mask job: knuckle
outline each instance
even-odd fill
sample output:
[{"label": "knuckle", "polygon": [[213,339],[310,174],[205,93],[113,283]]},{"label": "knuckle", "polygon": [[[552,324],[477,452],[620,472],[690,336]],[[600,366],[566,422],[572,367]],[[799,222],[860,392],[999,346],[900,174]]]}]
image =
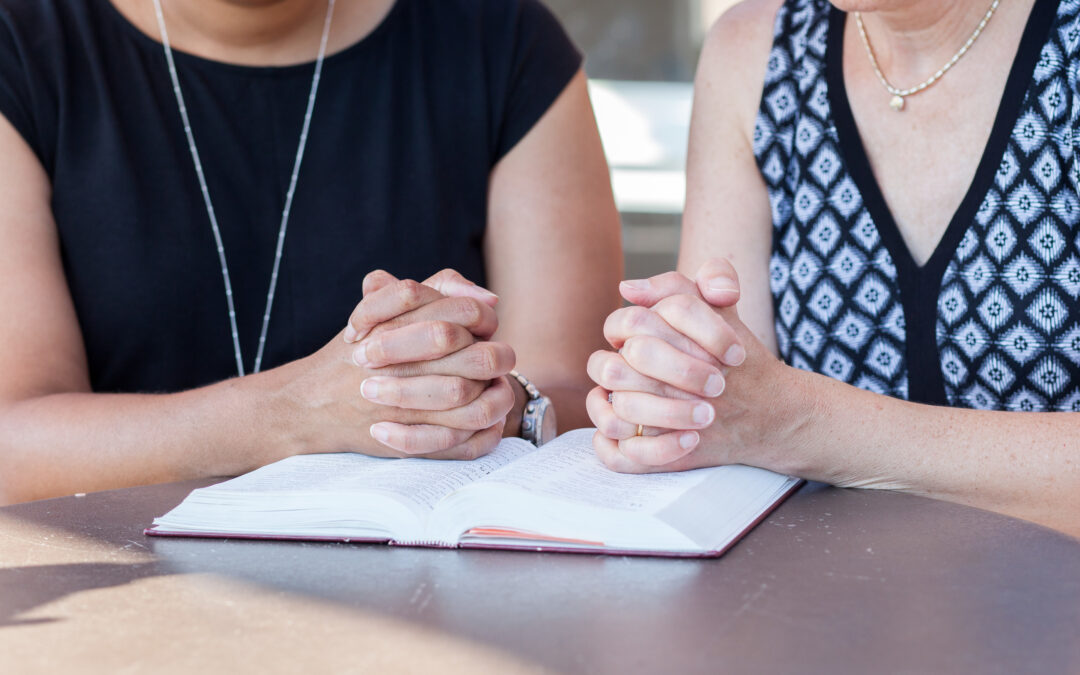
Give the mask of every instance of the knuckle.
[{"label": "knuckle", "polygon": [[484,454],[482,446],[475,440],[472,440],[461,447],[461,451],[460,458],[465,461],[472,461],[478,458]]},{"label": "knuckle", "polygon": [[448,350],[453,343],[455,336],[455,327],[450,323],[439,321],[430,322],[429,328],[431,340],[436,349],[441,352]]},{"label": "knuckle", "polygon": [[609,452],[599,453],[599,457],[603,465],[608,469],[612,471],[619,472],[619,463],[614,453]]},{"label": "knuckle", "polygon": [[628,333],[640,332],[649,326],[652,321],[652,314],[651,310],[641,307],[626,308],[623,320],[623,325]]},{"label": "knuckle", "polygon": [[372,285],[375,284],[384,279],[390,275],[384,270],[380,269],[376,269],[365,275],[362,284],[362,288],[368,288]]},{"label": "knuckle", "polygon": [[482,379],[486,379],[489,374],[495,371],[498,359],[496,351],[491,343],[485,343],[476,347],[472,352],[470,358],[473,362],[473,366]]},{"label": "knuckle", "polygon": [[500,343],[486,342],[476,346],[470,357],[473,361],[472,365],[477,371],[478,379],[491,379],[507,372],[512,368],[512,363],[515,359],[511,350]]},{"label": "knuckle", "polygon": [[665,311],[671,312],[675,316],[684,317],[693,313],[697,304],[697,299],[687,294],[678,294],[670,297],[665,300]]},{"label": "knuckle", "polygon": [[719,317],[717,317],[719,320],[719,339],[722,345],[727,346],[733,344],[738,341],[738,337],[733,327],[729,325],[726,321]]},{"label": "knuckle", "polygon": [[[624,378],[623,369],[619,359],[615,358],[608,358],[601,368],[601,384],[608,385],[616,385],[621,383]],[[614,387],[608,386],[609,389]]]},{"label": "knuckle", "polygon": [[469,386],[465,379],[454,377],[448,380],[446,384],[446,396],[448,401],[455,407],[459,407],[467,402],[469,394]]},{"label": "knuckle", "polygon": [[478,325],[482,322],[484,317],[483,310],[479,301],[473,298],[467,297],[453,299],[454,306],[453,308],[454,316],[465,326],[470,327],[474,327]]},{"label": "knuckle", "polygon": [[630,364],[639,363],[646,359],[651,351],[649,341],[646,337],[640,336],[635,336],[628,339],[625,343],[621,352],[624,359]]},{"label": "knuckle", "polygon": [[440,427],[437,432],[433,435],[432,446],[432,451],[444,451],[452,448],[457,444],[457,440],[453,431],[444,427]]},{"label": "knuckle", "polygon": [[598,424],[598,428],[605,437],[612,438],[619,436],[621,422],[616,416],[602,413]]},{"label": "knuckle", "polygon": [[[697,379],[698,371],[692,364],[682,361],[673,367],[672,371],[675,378],[681,382],[690,382]],[[699,379],[704,380],[707,375],[702,375]]]},{"label": "knuckle", "polygon": [[468,422],[473,428],[480,429],[486,428],[490,426],[494,423],[498,416],[497,403],[490,397],[478,399],[471,413]]},{"label": "knuckle", "polygon": [[397,296],[400,302],[404,305],[411,306],[417,304],[420,300],[422,296],[422,289],[421,284],[413,280],[405,280],[398,282],[396,290]]}]

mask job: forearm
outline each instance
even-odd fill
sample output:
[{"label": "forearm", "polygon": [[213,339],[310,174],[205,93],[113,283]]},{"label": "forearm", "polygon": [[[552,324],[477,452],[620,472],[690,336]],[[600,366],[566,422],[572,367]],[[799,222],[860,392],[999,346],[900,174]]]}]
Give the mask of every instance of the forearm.
[{"label": "forearm", "polygon": [[241,473],[296,452],[302,441],[289,423],[288,406],[277,392],[282,373],[274,371],[180,393],[155,395],[127,394],[59,393],[7,404],[0,411],[0,504],[135,485]]},{"label": "forearm", "polygon": [[794,385],[784,398],[794,446],[776,457],[778,469],[841,486],[900,490],[1005,513],[1080,535],[1080,415],[1069,413],[1030,413],[972,410],[915,404],[867,392],[819,375],[798,372],[791,378]]}]

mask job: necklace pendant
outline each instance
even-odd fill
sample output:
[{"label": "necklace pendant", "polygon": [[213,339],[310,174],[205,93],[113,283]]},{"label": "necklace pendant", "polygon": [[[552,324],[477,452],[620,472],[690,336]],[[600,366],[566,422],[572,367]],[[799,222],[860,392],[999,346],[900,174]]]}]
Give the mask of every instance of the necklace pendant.
[{"label": "necklace pendant", "polygon": [[895,111],[899,112],[903,110],[905,105],[905,101],[903,97],[899,95],[894,95],[889,102],[889,106]]}]

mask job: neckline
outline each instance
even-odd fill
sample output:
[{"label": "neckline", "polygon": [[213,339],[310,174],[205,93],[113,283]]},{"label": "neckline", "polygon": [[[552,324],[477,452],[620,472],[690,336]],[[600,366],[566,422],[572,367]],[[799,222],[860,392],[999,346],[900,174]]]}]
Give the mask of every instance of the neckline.
[{"label": "neckline", "polygon": [[[177,62],[236,74],[253,75],[284,75],[308,73],[315,67],[315,59],[299,63],[283,65],[249,65],[216,60],[174,48],[172,50]],[[326,55],[324,59],[324,68],[335,62],[346,60],[352,55],[365,49],[383,34],[390,30],[403,10],[406,0],[394,0],[392,6],[373,29],[356,41],[335,52]],[[148,46],[159,52],[163,49],[163,45],[159,39],[145,32],[137,26],[113,4],[112,0],[97,0],[105,5],[107,13],[112,16],[117,23],[142,46]]]},{"label": "neckline", "polygon": [[903,308],[908,383],[907,400],[938,405],[948,405],[937,340],[938,304],[944,274],[964,235],[975,224],[978,209],[992,188],[995,175],[1018,120],[1042,50],[1058,12],[1059,0],[1036,0],[1029,15],[1007,79],[990,135],[968,189],[931,256],[923,266],[917,265],[892,216],[872,170],[849,104],[843,76],[843,43],[846,14],[830,6],[826,51],[825,73],[828,103],[836,128],[837,144],[844,162],[895,268],[900,303]]},{"label": "neckline", "polygon": [[1018,119],[1041,52],[1055,18],[1060,0],[1036,0],[1029,15],[1000,100],[989,138],[965,195],[950,219],[945,231],[927,261],[921,266],[917,264],[901,234],[875,177],[850,106],[843,74],[843,53],[846,13],[830,5],[830,10],[826,53],[826,76],[827,94],[835,123],[840,152],[886,247],[899,270],[908,275],[926,275],[939,281],[965,233],[975,220],[978,209],[989,193],[996,173]]}]

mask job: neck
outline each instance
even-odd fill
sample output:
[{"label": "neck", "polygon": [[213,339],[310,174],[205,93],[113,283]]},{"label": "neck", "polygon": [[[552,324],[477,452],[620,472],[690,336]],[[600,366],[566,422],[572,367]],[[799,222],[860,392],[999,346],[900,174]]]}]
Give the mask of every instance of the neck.
[{"label": "neck", "polygon": [[279,45],[320,23],[326,12],[327,0],[202,0],[196,3],[183,0],[161,0],[167,18],[177,29],[233,49],[250,49]]},{"label": "neck", "polygon": [[[862,13],[863,22],[879,66],[893,85],[902,88],[916,84],[941,67],[970,37],[990,7],[991,0],[909,0],[889,3],[887,7]],[[1010,0],[1002,0],[1003,6]]]},{"label": "neck", "polygon": [[[170,39],[175,49],[213,60],[251,66],[281,66],[309,62],[316,58],[329,0],[160,0]],[[394,4],[394,0],[342,0],[336,3],[334,25],[330,34],[327,53],[332,54],[360,41],[383,20]],[[150,0],[110,0],[135,26],[154,39],[161,39]]]}]

